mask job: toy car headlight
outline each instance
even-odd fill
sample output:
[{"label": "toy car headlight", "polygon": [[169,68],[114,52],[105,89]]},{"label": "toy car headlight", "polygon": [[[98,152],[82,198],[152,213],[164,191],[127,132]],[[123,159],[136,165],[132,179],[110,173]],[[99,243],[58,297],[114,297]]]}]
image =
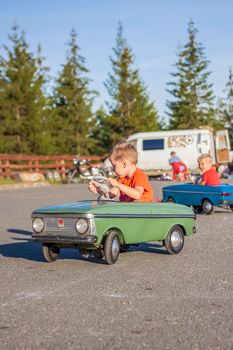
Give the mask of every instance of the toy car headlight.
[{"label": "toy car headlight", "polygon": [[41,218],[35,218],[32,223],[32,225],[34,232],[39,233],[43,231],[45,226],[44,220]]},{"label": "toy car headlight", "polygon": [[76,223],[75,228],[76,226],[76,231],[81,234],[85,234],[88,231],[89,227],[89,223],[87,219],[83,218],[79,218]]}]

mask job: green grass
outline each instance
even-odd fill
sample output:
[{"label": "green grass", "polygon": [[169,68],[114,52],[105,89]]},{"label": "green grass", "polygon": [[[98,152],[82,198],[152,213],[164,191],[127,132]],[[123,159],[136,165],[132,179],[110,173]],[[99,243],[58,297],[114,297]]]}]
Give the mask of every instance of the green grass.
[{"label": "green grass", "polygon": [[13,184],[19,183],[18,182],[12,179],[9,179],[3,178],[1,179],[0,180],[0,185],[4,185]]},{"label": "green grass", "polygon": [[47,182],[51,185],[60,185],[65,183],[61,180],[50,180],[46,179]]},{"label": "green grass", "polygon": [[[9,179],[3,178],[4,179],[0,179],[0,185],[4,185],[15,184],[22,183],[24,182],[20,182],[13,179]],[[58,180],[50,180],[46,179],[47,182],[51,185],[60,185],[65,183],[65,181],[61,180],[63,179],[56,181]]]}]

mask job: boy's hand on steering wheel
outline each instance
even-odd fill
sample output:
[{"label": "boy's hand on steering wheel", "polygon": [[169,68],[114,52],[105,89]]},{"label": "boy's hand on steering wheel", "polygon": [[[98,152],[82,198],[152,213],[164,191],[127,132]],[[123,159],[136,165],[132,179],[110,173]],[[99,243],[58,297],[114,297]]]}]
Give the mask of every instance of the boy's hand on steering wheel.
[{"label": "boy's hand on steering wheel", "polygon": [[108,181],[112,187],[118,187],[119,184],[117,180],[113,178],[108,178]]},{"label": "boy's hand on steering wheel", "polygon": [[98,183],[92,180],[91,182],[90,180],[88,187],[90,191],[97,194],[98,192],[99,194],[98,190],[100,186]]}]

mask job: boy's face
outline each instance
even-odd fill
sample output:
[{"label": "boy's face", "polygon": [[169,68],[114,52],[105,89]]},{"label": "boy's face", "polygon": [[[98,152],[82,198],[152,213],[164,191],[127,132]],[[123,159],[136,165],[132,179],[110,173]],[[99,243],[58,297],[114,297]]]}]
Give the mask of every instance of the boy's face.
[{"label": "boy's face", "polygon": [[110,160],[112,164],[113,168],[115,172],[120,178],[125,177],[127,176],[128,172],[128,161],[126,160],[116,160],[112,157],[110,157]]},{"label": "boy's face", "polygon": [[199,161],[199,166],[202,172],[205,172],[211,169],[212,165],[212,160],[209,158],[205,158]]}]

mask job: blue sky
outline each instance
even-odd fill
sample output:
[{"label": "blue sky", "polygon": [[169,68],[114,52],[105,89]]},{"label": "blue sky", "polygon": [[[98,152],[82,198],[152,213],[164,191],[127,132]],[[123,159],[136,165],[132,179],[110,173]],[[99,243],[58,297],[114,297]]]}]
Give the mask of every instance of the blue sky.
[{"label": "blue sky", "polygon": [[74,27],[78,34],[78,43],[81,48],[81,53],[86,59],[86,64],[90,72],[89,76],[92,80],[91,87],[99,91],[100,95],[95,101],[94,107],[96,108],[109,98],[103,83],[111,69],[109,58],[112,53],[112,48],[115,44],[116,31],[119,20],[123,24],[124,35],[135,56],[135,63],[142,78],[148,87],[149,96],[155,103],[160,115],[163,116],[166,109],[166,100],[171,96],[165,91],[167,82],[171,80],[169,73],[173,70],[172,66],[176,61],[176,50],[179,43],[184,44],[187,39],[187,24],[191,18],[199,31],[197,39],[204,45],[207,58],[211,61],[209,68],[212,72],[209,82],[213,84],[215,96],[222,96],[228,76],[228,68],[233,65],[233,0],[115,0],[42,0],[38,1],[22,0],[0,0],[0,45],[8,44],[8,34],[11,30],[11,26],[15,21],[26,33],[26,39],[30,46],[31,51],[35,52],[38,44],[42,45],[42,52],[46,59],[45,63],[51,68],[50,75],[55,77],[65,59],[66,47],[65,43],[69,40],[70,30]]}]

